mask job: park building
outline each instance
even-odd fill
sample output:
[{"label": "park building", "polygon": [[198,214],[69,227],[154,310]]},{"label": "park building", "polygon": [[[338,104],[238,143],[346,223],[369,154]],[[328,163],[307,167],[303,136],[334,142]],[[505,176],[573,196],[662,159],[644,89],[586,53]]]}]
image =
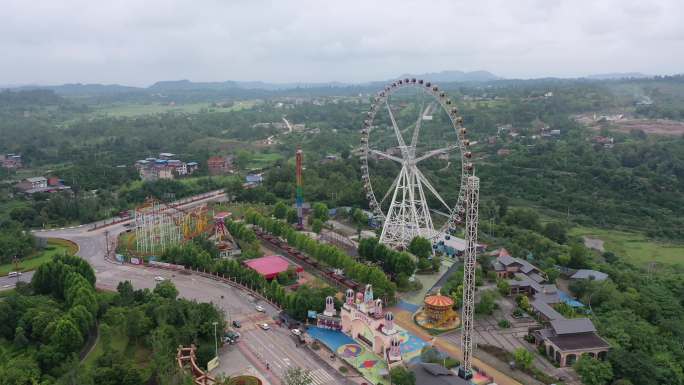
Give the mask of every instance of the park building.
[{"label": "park building", "polygon": [[543,346],[547,356],[557,363],[562,367],[571,366],[583,355],[587,355],[593,358],[604,360],[610,348],[608,343],[596,333],[596,330],[592,322],[587,318],[579,318],[567,319],[563,317],[550,321],[549,327],[533,331],[531,334],[537,346]]}]

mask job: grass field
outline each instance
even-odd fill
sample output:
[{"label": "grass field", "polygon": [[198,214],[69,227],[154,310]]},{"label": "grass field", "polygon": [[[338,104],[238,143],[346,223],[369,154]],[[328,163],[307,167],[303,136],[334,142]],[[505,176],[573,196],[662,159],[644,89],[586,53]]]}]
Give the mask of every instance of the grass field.
[{"label": "grass field", "polygon": [[237,101],[233,106],[225,108],[219,107],[213,107],[208,103],[199,103],[177,104],[172,105],[159,103],[135,104],[137,103],[114,104],[93,107],[93,114],[98,115],[105,115],[117,117],[127,117],[156,114],[171,112],[188,113],[198,113],[202,111],[211,112],[223,112],[234,111],[253,107],[257,101],[248,100],[246,101]]},{"label": "grass field", "polygon": [[78,251],[76,245],[68,241],[56,239],[48,239],[48,246],[43,250],[30,257],[20,260],[18,268],[12,263],[0,265],[0,276],[5,276],[11,271],[27,271],[34,270],[43,264],[51,260],[53,256],[65,252],[70,254],[74,254]]},{"label": "grass field", "polygon": [[604,241],[604,247],[606,251],[610,251],[618,255],[639,266],[643,266],[650,262],[656,262],[668,264],[684,266],[684,244],[679,244],[660,242],[649,239],[642,233],[592,228],[582,227],[575,227],[570,230],[570,234],[576,236],[588,236],[594,238],[598,238]]},{"label": "grass field", "polygon": [[282,155],[275,153],[257,153],[252,156],[248,165],[246,166],[250,169],[257,169],[266,167],[271,165],[278,160],[282,159]]}]

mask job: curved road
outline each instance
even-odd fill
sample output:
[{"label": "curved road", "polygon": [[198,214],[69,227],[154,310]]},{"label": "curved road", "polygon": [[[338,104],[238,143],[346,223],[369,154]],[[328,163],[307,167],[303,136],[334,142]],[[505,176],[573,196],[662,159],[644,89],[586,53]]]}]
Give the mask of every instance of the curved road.
[{"label": "curved road", "polygon": [[[153,288],[156,284],[155,277],[160,276],[173,281],[181,297],[202,302],[212,302],[225,311],[227,320],[238,320],[242,321],[240,350],[247,349],[246,357],[271,383],[278,384],[288,367],[293,366],[311,369],[315,385],[328,384],[333,385],[345,383],[337,372],[313,359],[305,348],[293,348],[294,340],[290,334],[274,325],[272,329],[267,331],[261,330],[257,325],[264,322],[271,323],[279,311],[266,303],[260,303],[267,311],[261,314],[254,309],[258,301],[248,293],[214,280],[190,274],[181,274],[177,272],[147,267],[120,264],[105,259],[107,234],[111,243],[127,228],[121,223],[90,231],[92,225],[78,227],[34,232],[35,236],[43,238],[60,238],[75,242],[79,247],[77,255],[88,261],[95,270],[98,288],[106,290],[115,290],[120,281],[130,280],[135,288]],[[26,272],[19,278],[5,278],[0,281],[0,288],[4,285],[13,285],[17,279],[29,281],[33,272]],[[229,358],[221,362],[220,370],[229,374],[245,367],[232,367]],[[189,203],[182,207],[190,207],[223,197],[219,195]],[[268,371],[263,370],[266,361],[272,368]],[[233,351],[228,354],[233,355],[238,352]]]}]

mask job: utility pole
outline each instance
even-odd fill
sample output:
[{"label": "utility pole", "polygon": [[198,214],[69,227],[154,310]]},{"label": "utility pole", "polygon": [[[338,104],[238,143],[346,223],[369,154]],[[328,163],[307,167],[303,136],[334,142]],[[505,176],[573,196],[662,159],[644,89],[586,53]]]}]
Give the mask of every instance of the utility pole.
[{"label": "utility pole", "polygon": [[218,322],[215,321],[212,323],[214,327],[215,341],[215,356],[218,357],[219,355],[218,350],[217,333],[217,328]]},{"label": "utility pole", "polygon": [[475,275],[477,244],[478,211],[479,201],[479,178],[475,176],[468,176],[466,183],[466,247],[464,257],[464,283],[463,288],[462,335],[462,341],[463,361],[458,371],[458,375],[464,379],[469,380],[473,377],[472,368],[473,334],[474,293],[475,289]]},{"label": "utility pole", "polygon": [[106,245],[106,258],[109,258],[110,256],[110,250],[109,235],[109,231],[107,230],[105,230],[104,235],[105,233]]}]

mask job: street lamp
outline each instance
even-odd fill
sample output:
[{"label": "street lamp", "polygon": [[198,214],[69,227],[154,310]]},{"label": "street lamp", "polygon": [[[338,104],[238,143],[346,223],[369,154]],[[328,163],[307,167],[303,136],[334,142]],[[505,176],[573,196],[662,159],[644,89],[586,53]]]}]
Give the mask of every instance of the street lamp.
[{"label": "street lamp", "polygon": [[217,332],[217,328],[218,322],[215,321],[212,323],[214,327],[215,341],[215,352],[217,358],[219,356],[218,351],[218,347]]}]

